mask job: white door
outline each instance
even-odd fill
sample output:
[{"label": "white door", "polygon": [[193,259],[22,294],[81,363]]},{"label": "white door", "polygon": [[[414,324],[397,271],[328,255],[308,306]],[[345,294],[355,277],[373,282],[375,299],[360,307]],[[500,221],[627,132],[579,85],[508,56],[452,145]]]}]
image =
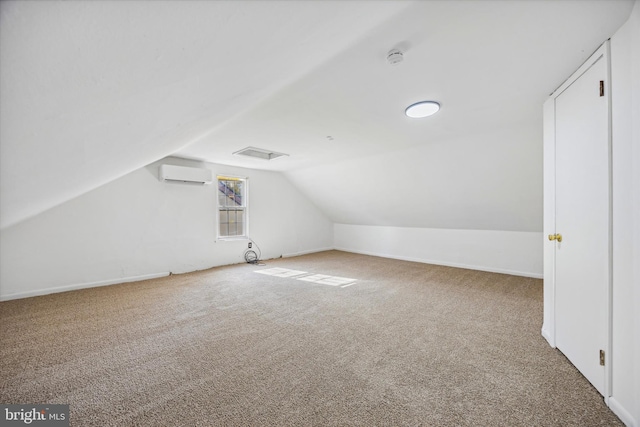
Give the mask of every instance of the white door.
[{"label": "white door", "polygon": [[555,241],[555,329],[556,346],[573,363],[601,394],[605,395],[605,369],[600,360],[600,351],[606,349],[608,340],[609,244],[609,163],[608,102],[601,90],[601,81],[605,81],[607,70],[606,57],[602,56],[555,99],[556,159],[556,232],[562,236],[562,242]]}]

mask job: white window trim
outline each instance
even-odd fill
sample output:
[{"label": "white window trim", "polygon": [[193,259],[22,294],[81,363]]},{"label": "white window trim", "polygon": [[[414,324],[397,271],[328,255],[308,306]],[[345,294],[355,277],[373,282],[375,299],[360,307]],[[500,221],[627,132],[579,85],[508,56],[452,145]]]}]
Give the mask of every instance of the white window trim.
[{"label": "white window trim", "polygon": [[[224,241],[231,241],[250,240],[249,227],[249,192],[248,177],[246,177],[228,174],[216,174],[216,220],[215,218],[217,240]],[[220,236],[220,208],[218,192],[218,181],[226,178],[240,180],[244,182],[244,206],[245,216],[244,235],[238,236]]]}]

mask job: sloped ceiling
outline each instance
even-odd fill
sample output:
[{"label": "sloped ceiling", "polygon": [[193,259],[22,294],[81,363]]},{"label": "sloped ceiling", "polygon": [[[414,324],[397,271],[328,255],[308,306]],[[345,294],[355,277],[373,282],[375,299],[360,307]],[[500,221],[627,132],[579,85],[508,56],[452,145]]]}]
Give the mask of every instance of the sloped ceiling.
[{"label": "sloped ceiling", "polygon": [[377,25],[408,6],[404,2],[180,1],[1,1],[0,9],[0,226],[5,228],[168,155],[212,131],[231,118],[254,107],[257,103],[298,79],[352,44]]},{"label": "sloped ceiling", "polygon": [[[170,154],[211,162],[282,171],[336,223],[536,231],[541,227],[541,105],[545,98],[629,17],[633,0],[486,1],[258,2],[0,2],[0,216],[4,228]],[[411,120],[402,114],[408,104],[427,98],[441,101],[442,111],[429,119]],[[231,154],[250,145],[290,154],[270,163]],[[389,66],[384,56],[393,47],[404,51],[405,62]]]}]

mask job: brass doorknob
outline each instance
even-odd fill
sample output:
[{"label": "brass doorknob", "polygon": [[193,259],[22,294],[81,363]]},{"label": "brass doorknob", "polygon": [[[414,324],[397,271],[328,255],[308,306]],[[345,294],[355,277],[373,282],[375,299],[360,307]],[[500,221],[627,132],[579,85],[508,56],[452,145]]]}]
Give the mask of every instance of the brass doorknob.
[{"label": "brass doorknob", "polygon": [[548,236],[548,238],[550,241],[557,240],[558,242],[562,242],[562,235],[560,234],[552,234]]}]

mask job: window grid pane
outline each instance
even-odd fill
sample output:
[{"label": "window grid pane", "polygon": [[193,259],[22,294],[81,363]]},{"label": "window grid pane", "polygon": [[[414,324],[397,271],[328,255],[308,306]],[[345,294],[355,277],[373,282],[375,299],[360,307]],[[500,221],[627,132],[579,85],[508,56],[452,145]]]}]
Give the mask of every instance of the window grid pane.
[{"label": "window grid pane", "polygon": [[228,180],[222,179],[218,181],[218,201],[220,207],[244,207],[244,181]]},{"label": "window grid pane", "polygon": [[236,227],[237,235],[240,236],[244,235],[244,229],[243,225],[244,221],[244,215],[245,211],[243,210],[240,210],[236,211]]}]

